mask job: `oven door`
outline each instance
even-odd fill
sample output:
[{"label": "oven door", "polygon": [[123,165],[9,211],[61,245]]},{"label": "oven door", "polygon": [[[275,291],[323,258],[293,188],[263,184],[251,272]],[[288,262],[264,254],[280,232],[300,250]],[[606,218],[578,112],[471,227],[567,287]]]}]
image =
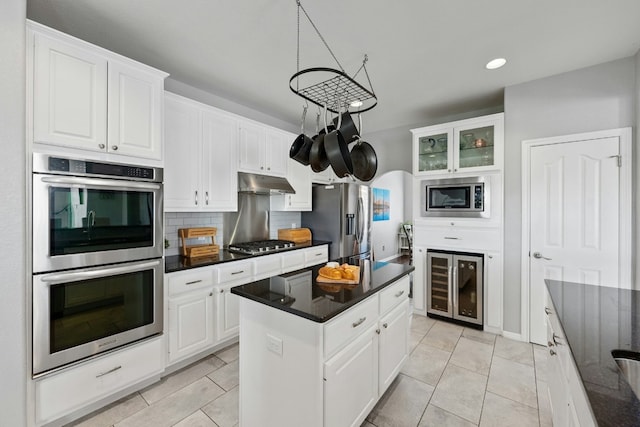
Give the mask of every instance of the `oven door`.
[{"label": "oven door", "polygon": [[137,259],[148,259],[161,257],[163,252],[162,215],[162,184],[112,179],[86,178],[68,176],[33,174],[33,269],[35,273],[131,261]]},{"label": "oven door", "polygon": [[44,372],[162,332],[163,324],[163,262],[156,260],[121,264],[33,276],[33,376]]}]

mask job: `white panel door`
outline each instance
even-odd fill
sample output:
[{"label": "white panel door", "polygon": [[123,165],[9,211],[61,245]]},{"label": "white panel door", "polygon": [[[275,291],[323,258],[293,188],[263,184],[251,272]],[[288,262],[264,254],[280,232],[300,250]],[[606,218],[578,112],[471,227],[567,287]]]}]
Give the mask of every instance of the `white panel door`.
[{"label": "white panel door", "polygon": [[126,64],[115,61],[109,61],[108,120],[108,151],[113,153],[153,159],[162,159],[162,113],[163,79]]},{"label": "white panel door", "polygon": [[211,111],[202,111],[202,159],[204,163],[202,167],[203,197],[201,208],[206,210],[217,211],[236,211],[238,198],[237,191],[237,121],[230,117]]},{"label": "white panel door", "polygon": [[200,170],[202,162],[200,118],[200,113],[198,107],[181,98],[166,93],[165,100],[165,157],[164,180],[164,203],[166,211],[192,211],[200,208],[203,198],[200,189]]},{"label": "white panel door", "polygon": [[618,161],[620,152],[619,137],[598,139],[536,146],[531,147],[530,172],[530,341],[545,345],[544,300],[545,279],[551,279],[605,286],[619,286],[619,192],[620,182]]},{"label": "white panel door", "polygon": [[289,156],[289,149],[296,136],[291,134],[268,128],[266,131],[266,140],[265,161],[266,173],[269,175],[286,176],[287,172]]},{"label": "white panel door", "polygon": [[88,150],[105,151],[107,140],[107,60],[86,49],[35,34],[34,93],[34,142],[47,143],[74,147]]},{"label": "white panel door", "polygon": [[214,344],[214,308],[213,295],[211,291],[204,292],[198,292],[179,298],[173,298],[169,300],[169,361],[173,362],[190,356]]},{"label": "white panel door", "polygon": [[251,173],[266,174],[264,159],[265,159],[265,151],[266,141],[265,128],[248,122],[240,122],[238,153],[238,167],[240,171]]},{"label": "white panel door", "polygon": [[409,318],[408,319],[409,303],[409,299],[404,299],[406,300],[388,314],[381,319],[378,327],[380,331],[379,344],[379,395],[382,395],[397,376],[408,354]]}]

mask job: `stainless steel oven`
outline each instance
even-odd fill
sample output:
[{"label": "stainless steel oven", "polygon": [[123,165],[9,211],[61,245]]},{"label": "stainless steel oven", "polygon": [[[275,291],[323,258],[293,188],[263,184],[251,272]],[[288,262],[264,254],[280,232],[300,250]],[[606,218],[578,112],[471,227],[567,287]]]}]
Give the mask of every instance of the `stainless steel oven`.
[{"label": "stainless steel oven", "polygon": [[163,324],[163,263],[161,259],[149,260],[33,275],[33,376],[162,332]]},{"label": "stainless steel oven", "polygon": [[136,259],[148,259],[162,257],[163,249],[162,210],[162,169],[129,165],[88,161],[36,153],[33,160],[33,272],[36,273],[130,261]]}]

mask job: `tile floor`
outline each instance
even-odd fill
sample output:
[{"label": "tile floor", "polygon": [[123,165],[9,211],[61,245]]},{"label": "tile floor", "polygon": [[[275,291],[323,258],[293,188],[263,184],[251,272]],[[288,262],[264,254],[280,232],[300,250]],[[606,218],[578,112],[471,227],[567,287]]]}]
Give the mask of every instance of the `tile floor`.
[{"label": "tile floor", "polygon": [[[491,426],[551,426],[546,378],[546,351],[544,347],[515,341],[472,329],[420,316],[413,316],[410,337],[411,353],[401,373],[368,416],[362,427]],[[238,425],[238,345],[236,344],[166,377],[156,384],[124,398],[71,424],[75,426],[154,427],[230,427]]]}]

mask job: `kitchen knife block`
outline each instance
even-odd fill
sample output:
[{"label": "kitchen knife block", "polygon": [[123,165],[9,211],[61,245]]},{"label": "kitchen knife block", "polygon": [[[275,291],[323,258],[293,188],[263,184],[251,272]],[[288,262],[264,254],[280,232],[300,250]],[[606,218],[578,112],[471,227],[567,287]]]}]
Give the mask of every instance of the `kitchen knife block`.
[{"label": "kitchen knife block", "polygon": [[[182,255],[189,258],[194,258],[214,255],[219,254],[219,245],[215,245],[215,237],[217,233],[217,228],[213,227],[200,227],[198,228],[184,228],[178,230],[182,245]],[[210,242],[205,244],[187,245],[187,239],[196,239],[209,238]]]}]

